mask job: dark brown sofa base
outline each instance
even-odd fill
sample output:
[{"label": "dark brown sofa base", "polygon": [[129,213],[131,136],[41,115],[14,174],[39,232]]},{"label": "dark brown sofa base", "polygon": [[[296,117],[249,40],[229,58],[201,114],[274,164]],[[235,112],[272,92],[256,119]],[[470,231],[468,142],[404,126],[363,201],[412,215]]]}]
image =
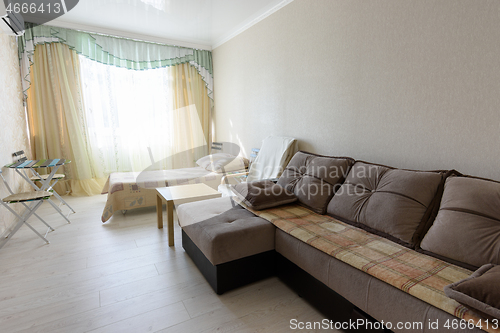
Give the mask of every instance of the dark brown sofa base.
[{"label": "dark brown sofa base", "polygon": [[[359,319],[366,320],[376,323],[378,321],[356,307],[347,300],[295,264],[284,257],[280,254],[276,252],[277,275],[284,283],[296,292],[301,297],[323,314],[327,318],[336,322],[345,323],[351,321],[355,321]],[[389,329],[381,329],[377,330],[362,330],[362,332],[391,332]],[[354,331],[348,329],[342,331]],[[357,332],[361,332],[358,328]]]},{"label": "dark brown sofa base", "polygon": [[277,253],[273,250],[250,256],[214,266],[194,243],[184,231],[182,231],[182,244],[184,249],[196,265],[216,293],[220,295],[225,292],[248,284],[271,276],[275,276],[275,270],[276,266],[275,259]]},{"label": "dark brown sofa base", "polygon": [[[271,276],[277,276],[287,285],[329,319],[334,321],[341,322],[355,321],[361,319],[376,322],[376,320],[365,314],[344,298],[274,250],[262,253],[214,266],[198,248],[186,233],[182,230],[182,243],[183,247],[215,292],[220,295],[225,292]],[[387,330],[364,331],[365,332],[391,332]]]}]

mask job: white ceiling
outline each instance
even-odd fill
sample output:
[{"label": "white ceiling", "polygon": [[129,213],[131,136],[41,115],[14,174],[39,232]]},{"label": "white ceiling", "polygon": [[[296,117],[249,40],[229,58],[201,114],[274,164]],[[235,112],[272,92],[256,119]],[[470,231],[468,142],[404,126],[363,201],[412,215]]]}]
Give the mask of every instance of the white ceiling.
[{"label": "white ceiling", "polygon": [[76,7],[61,17],[46,24],[50,25],[90,31],[171,44],[182,46],[209,49],[215,48],[292,1],[294,0],[80,0]]}]

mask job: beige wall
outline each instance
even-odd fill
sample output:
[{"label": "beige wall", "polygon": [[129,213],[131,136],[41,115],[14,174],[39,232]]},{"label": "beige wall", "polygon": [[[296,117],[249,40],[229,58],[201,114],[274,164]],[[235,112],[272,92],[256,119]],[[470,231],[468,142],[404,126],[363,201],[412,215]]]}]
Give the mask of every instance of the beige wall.
[{"label": "beige wall", "polygon": [[[12,153],[19,150],[23,150],[28,151],[28,143],[25,114],[22,102],[22,91],[17,50],[17,46],[14,38],[0,33],[0,167],[12,161]],[[28,190],[27,183],[8,169],[2,168],[4,176],[12,187],[14,191]],[[0,235],[4,234],[7,228],[11,227],[14,220],[13,215],[4,208],[0,206]],[[8,195],[8,192],[0,181],[0,197],[2,198]]]},{"label": "beige wall", "polygon": [[343,155],[398,167],[422,169],[456,169],[462,172],[500,180],[500,1],[451,0],[296,0],[213,51],[215,90],[215,140],[236,142],[247,150],[260,146],[261,139],[271,134],[297,137],[300,141],[300,149],[328,155]]}]

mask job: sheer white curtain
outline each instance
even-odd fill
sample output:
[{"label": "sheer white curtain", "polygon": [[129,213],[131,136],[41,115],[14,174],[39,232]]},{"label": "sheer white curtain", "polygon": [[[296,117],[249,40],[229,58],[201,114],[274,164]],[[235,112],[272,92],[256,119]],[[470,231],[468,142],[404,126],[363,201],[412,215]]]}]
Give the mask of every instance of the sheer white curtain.
[{"label": "sheer white curtain", "polygon": [[[174,109],[173,93],[174,81],[171,67],[138,71],[102,64],[80,55],[80,64],[83,96],[87,118],[89,138],[92,157],[97,161],[102,173],[106,175],[112,172],[142,171],[152,164],[148,151],[149,146],[156,161],[160,161],[174,154],[200,146],[207,145],[196,109],[195,104],[179,109]],[[183,165],[169,165],[166,161],[162,168],[194,167],[194,160],[184,158]]]}]

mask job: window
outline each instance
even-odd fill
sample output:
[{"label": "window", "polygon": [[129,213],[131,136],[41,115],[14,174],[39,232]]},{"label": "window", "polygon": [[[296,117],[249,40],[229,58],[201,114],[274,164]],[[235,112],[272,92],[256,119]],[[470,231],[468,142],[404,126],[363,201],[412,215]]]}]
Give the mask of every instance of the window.
[{"label": "window", "polygon": [[80,62],[83,98],[85,105],[86,118],[92,155],[101,165],[105,174],[116,172],[141,171],[151,165],[148,149],[149,146],[156,161],[161,160],[186,148],[179,143],[185,137],[196,137],[194,146],[206,145],[194,105],[178,110],[174,110],[173,95],[174,83],[171,67],[139,71],[105,65],[81,56]]}]

